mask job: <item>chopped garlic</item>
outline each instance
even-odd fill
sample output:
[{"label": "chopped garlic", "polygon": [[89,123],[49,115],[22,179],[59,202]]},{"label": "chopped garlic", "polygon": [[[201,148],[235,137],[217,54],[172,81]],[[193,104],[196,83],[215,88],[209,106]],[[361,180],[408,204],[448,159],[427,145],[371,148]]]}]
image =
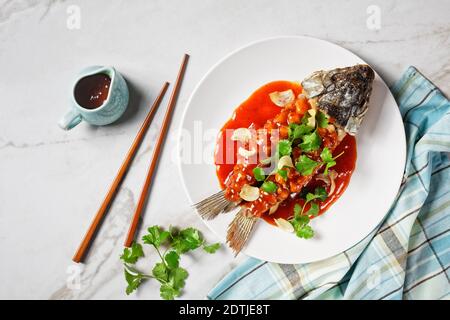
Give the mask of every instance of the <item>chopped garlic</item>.
[{"label": "chopped garlic", "polygon": [[320,180],[327,184],[328,185],[330,185],[330,180],[329,176],[322,173],[323,174],[317,174],[315,177],[316,180]]},{"label": "chopped garlic", "polygon": [[258,199],[259,197],[259,188],[251,186],[247,184],[245,184],[242,188],[239,195],[240,195],[241,198],[246,201],[254,201]]},{"label": "chopped garlic", "polygon": [[340,143],[344,138],[346,136],[346,132],[343,130],[339,128],[338,128],[337,132],[338,136],[337,138]]},{"label": "chopped garlic", "polygon": [[317,98],[311,98],[313,99],[309,99],[308,102],[310,105],[312,109],[317,110]]},{"label": "chopped garlic", "polygon": [[278,202],[273,206],[271,207],[269,211],[269,215],[270,215],[276,212],[279,206],[279,202]]},{"label": "chopped garlic", "polygon": [[282,218],[279,218],[274,220],[278,227],[284,231],[287,232],[293,233],[294,231],[294,229],[291,223],[286,220]]},{"label": "chopped garlic", "polygon": [[309,109],[308,112],[310,116],[308,119],[308,121],[307,125],[314,128],[316,124],[316,116],[317,110],[315,109]]},{"label": "chopped garlic", "polygon": [[335,184],[335,179],[337,176],[338,175],[336,171],[332,170],[330,170],[329,173],[328,172],[330,178],[331,184],[328,196],[332,195],[334,193],[336,185]]},{"label": "chopped garlic", "polygon": [[254,149],[248,150],[242,147],[239,147],[238,151],[239,155],[241,155],[243,157],[247,158],[252,156],[256,154],[256,150]]},{"label": "chopped garlic", "polygon": [[244,143],[250,140],[252,136],[251,131],[247,128],[239,128],[235,130],[234,129],[232,136],[231,135],[231,140],[235,141],[239,141]]},{"label": "chopped garlic", "polygon": [[278,162],[277,167],[280,170],[284,168],[285,167],[294,167],[291,157],[287,155],[286,155],[282,157],[281,157]]},{"label": "chopped garlic", "polygon": [[293,102],[295,98],[293,91],[290,89],[282,92],[278,92],[278,91],[270,93],[269,96],[272,102],[276,105],[280,107],[284,107],[288,104]]},{"label": "chopped garlic", "polygon": [[320,180],[324,182],[328,185],[330,185],[330,189],[328,195],[329,196],[333,194],[335,190],[336,187],[335,180],[338,174],[337,173],[335,170],[329,170],[328,175],[320,174],[316,175],[315,178],[316,180]]},{"label": "chopped garlic", "polygon": [[327,128],[326,128],[328,132],[333,133],[331,132],[335,132],[335,126],[332,124],[328,124]]}]

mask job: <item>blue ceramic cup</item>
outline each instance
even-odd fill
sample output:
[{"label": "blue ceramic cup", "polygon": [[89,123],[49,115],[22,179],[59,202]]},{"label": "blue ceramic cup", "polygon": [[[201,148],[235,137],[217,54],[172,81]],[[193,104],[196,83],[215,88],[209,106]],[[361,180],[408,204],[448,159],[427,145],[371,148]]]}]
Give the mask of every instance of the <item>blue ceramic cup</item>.
[{"label": "blue ceramic cup", "polygon": [[[60,120],[58,124],[62,129],[69,130],[77,125],[83,120],[92,125],[106,125],[112,123],[120,118],[125,111],[127,107],[129,99],[129,91],[126,83],[123,77],[112,67],[95,66],[91,66],[82,70],[78,75],[72,89],[71,104],[71,108]],[[82,79],[97,74],[106,74],[111,80],[107,97],[101,106],[94,109],[85,108],[78,103],[75,98],[75,89],[78,82]]]}]

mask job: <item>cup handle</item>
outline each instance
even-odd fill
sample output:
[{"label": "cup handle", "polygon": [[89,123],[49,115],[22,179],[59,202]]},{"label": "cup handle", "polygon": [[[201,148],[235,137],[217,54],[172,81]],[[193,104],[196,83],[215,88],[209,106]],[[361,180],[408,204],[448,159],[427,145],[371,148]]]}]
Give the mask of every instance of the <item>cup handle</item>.
[{"label": "cup handle", "polygon": [[69,111],[59,120],[58,124],[61,128],[65,130],[69,130],[79,124],[82,120],[81,114],[77,111],[77,110],[73,109]]}]

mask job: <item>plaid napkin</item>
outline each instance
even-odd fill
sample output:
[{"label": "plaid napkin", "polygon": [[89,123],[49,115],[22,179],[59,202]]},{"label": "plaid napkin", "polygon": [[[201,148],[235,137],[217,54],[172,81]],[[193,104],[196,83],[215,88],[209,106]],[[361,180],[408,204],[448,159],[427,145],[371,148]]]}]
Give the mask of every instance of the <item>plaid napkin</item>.
[{"label": "plaid napkin", "polygon": [[450,169],[450,161],[447,154],[450,150],[450,103],[436,87],[413,67],[410,67],[392,89],[403,117],[407,139],[407,163],[402,184],[397,199],[383,223],[360,243],[341,254],[325,260],[307,264],[289,265],[271,263],[250,258],[236,268],[208,293],[208,299],[450,299],[449,275],[450,257]]}]

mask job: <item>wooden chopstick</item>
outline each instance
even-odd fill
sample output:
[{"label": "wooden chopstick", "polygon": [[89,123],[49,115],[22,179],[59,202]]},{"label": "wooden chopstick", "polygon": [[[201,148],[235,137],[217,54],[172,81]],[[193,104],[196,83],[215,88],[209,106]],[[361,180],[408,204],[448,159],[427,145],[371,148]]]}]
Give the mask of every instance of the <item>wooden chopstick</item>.
[{"label": "wooden chopstick", "polygon": [[126,247],[130,247],[135,237],[136,231],[148,193],[151,184],[153,179],[153,173],[158,161],[161,147],[165,139],[166,134],[177,98],[186,67],[189,58],[189,54],[185,54],[177,76],[176,82],[171,95],[160,132],[152,157],[148,171],[140,196],[139,200],[132,219],[124,245]]},{"label": "wooden chopstick", "polygon": [[163,86],[146,117],[137,134],[109,190],[89,227],[72,260],[77,263],[82,261],[89,248],[96,231],[101,223],[110,205],[116,194],[116,192],[126,173],[132,160],[134,157],[139,146],[142,141],[145,134],[148,129],[152,119],[160,104],[164,96],[169,84],[167,81]]}]

